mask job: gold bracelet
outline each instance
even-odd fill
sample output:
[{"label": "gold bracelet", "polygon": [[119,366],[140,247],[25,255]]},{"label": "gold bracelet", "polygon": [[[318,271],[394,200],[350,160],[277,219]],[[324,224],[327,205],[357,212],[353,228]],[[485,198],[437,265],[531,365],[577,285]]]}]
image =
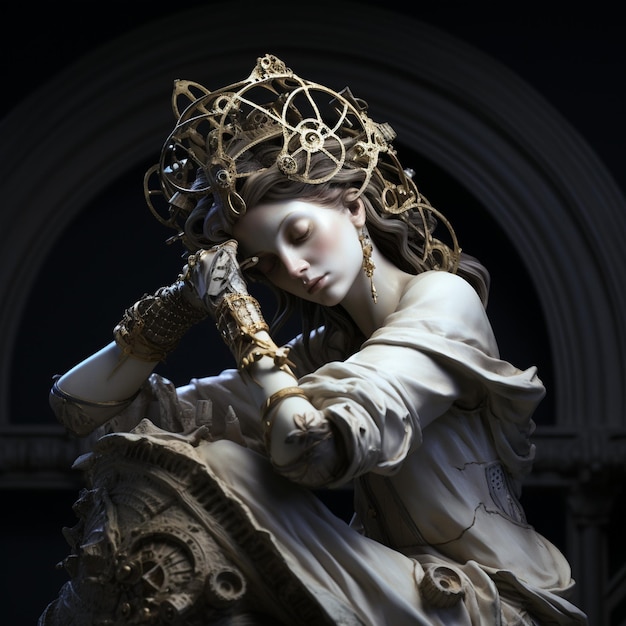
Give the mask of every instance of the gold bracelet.
[{"label": "gold bracelet", "polygon": [[261,419],[263,434],[263,440],[267,451],[269,452],[271,441],[271,432],[273,424],[273,418],[268,417],[269,413],[284,399],[288,397],[301,397],[308,400],[308,398],[304,392],[297,386],[286,387],[269,396],[262,407],[262,415]]},{"label": "gold bracelet", "polygon": [[261,418],[263,423],[265,423],[268,415],[275,407],[279,402],[288,397],[301,397],[308,400],[308,398],[302,389],[297,386],[283,388],[269,396],[262,407],[262,414]]},{"label": "gold bracelet", "polygon": [[269,357],[273,360],[275,367],[288,373],[292,373],[290,367],[296,367],[294,363],[290,361],[288,357],[290,348],[288,346],[278,347],[272,342],[263,342],[255,338],[255,343],[252,344],[252,349],[240,358],[239,368],[243,370],[250,367],[255,363],[265,356]]}]

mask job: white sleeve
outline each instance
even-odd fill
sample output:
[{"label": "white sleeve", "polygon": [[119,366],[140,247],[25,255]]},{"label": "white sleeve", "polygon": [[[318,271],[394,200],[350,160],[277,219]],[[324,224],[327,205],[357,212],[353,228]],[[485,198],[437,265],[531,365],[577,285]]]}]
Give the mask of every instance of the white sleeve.
[{"label": "white sleeve", "polygon": [[[491,393],[497,406],[502,406],[502,420],[518,420],[517,413],[506,414],[507,399],[514,395],[527,397],[529,407],[533,407],[543,395],[543,387],[531,370],[524,372],[499,359],[495,340],[483,306],[473,288],[462,278],[448,273],[435,271],[417,275],[401,300],[397,309],[363,345],[361,350],[343,362],[331,362],[301,380],[301,385],[317,409],[324,409],[343,439],[349,463],[338,484],[366,472],[391,473],[397,471],[408,454],[422,443],[422,430],[455,404],[468,409],[478,407]],[[518,421],[527,423],[527,412],[523,411]]]}]

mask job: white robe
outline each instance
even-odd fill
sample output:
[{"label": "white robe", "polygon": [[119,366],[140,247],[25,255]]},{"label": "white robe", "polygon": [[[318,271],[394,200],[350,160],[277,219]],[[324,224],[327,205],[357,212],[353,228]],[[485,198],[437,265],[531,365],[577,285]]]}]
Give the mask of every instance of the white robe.
[{"label": "white robe", "polygon": [[[295,363],[300,385],[314,406],[331,418],[348,453],[349,465],[330,487],[349,486],[354,493],[355,517],[350,525],[335,516],[306,489],[277,474],[264,453],[258,414],[236,369],[193,381],[174,391],[170,382],[153,375],[151,392],[161,399],[160,427],[188,430],[208,421],[216,441],[201,443],[196,450],[209,472],[249,515],[257,527],[267,530],[290,569],[321,598],[332,597],[329,610],[339,623],[352,624],[347,615],[357,615],[363,624],[374,626],[435,625],[586,625],[586,616],[567,600],[573,584],[568,563],[559,550],[528,524],[517,498],[534,459],[532,412],[545,393],[534,367],[523,371],[500,359],[489,321],[477,294],[461,277],[431,270],[410,280],[397,308],[355,354],[316,354],[324,364],[317,368],[305,355],[300,340],[293,341],[290,357]],[[448,608],[428,606],[419,587],[423,577],[439,566],[448,568],[464,589],[462,601]],[[138,400],[114,426],[117,430],[145,415]]]}]

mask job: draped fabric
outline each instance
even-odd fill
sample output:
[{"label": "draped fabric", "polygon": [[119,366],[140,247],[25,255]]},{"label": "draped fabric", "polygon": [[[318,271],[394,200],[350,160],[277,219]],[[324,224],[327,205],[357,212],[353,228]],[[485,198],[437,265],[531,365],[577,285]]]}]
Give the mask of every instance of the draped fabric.
[{"label": "draped fabric", "polygon": [[[500,359],[491,327],[479,298],[469,284],[455,275],[431,270],[411,279],[396,309],[356,353],[314,354],[318,366],[305,354],[300,337],[292,342],[290,356],[295,363],[300,385],[314,406],[331,420],[350,461],[341,475],[335,476],[329,488],[351,487],[356,513],[350,525],[337,518],[303,487],[277,474],[263,450],[258,414],[236,369],[197,380],[177,389],[155,375],[141,397],[112,428],[128,427],[147,415],[163,428],[188,430],[205,424],[212,439],[199,444],[196,451],[212,475],[260,527],[270,533],[289,567],[309,586],[331,596],[338,605],[350,607],[365,625],[447,624],[586,625],[586,616],[566,600],[573,586],[569,565],[561,552],[528,523],[518,499],[524,478],[531,470],[534,457],[532,413],[546,392],[534,367],[523,371]],[[441,607],[429,597],[423,582],[444,567],[462,588],[459,602]]]}]

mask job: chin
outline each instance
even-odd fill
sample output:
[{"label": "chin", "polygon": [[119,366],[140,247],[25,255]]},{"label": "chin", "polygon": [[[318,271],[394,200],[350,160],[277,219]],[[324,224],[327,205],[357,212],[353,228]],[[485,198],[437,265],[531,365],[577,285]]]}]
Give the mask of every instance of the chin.
[{"label": "chin", "polygon": [[312,302],[315,302],[323,306],[332,307],[338,305],[343,301],[344,297],[340,297],[335,294],[327,293],[320,293],[313,296],[309,298]]}]

